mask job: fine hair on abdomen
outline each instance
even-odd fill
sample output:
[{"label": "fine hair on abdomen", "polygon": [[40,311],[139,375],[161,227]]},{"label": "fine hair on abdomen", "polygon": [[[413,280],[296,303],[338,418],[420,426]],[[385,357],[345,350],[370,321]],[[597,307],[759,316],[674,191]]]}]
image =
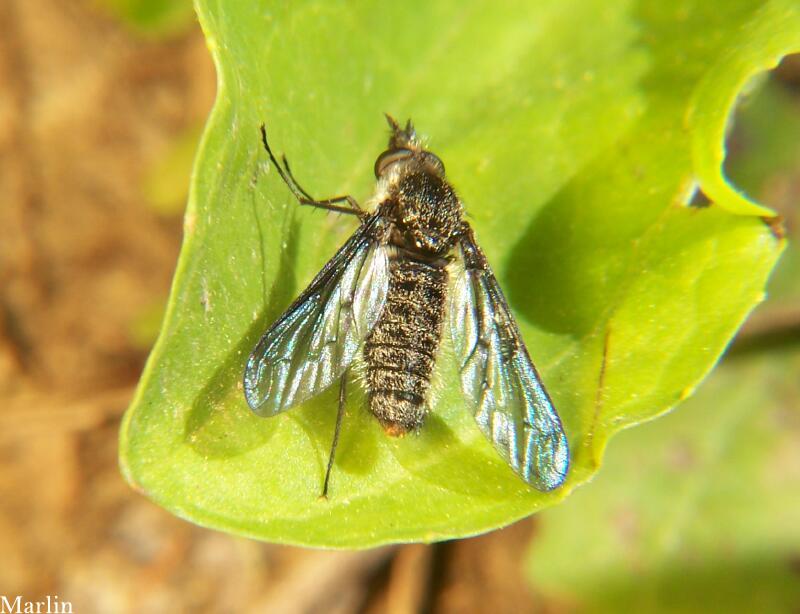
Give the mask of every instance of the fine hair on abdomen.
[{"label": "fine hair on abdomen", "polygon": [[427,411],[427,400],[431,377],[441,337],[448,277],[444,263],[437,260],[432,262],[404,254],[390,261],[390,277],[387,297],[380,317],[365,341],[364,356],[367,369],[366,380],[370,410],[390,435],[401,435],[422,425]]}]

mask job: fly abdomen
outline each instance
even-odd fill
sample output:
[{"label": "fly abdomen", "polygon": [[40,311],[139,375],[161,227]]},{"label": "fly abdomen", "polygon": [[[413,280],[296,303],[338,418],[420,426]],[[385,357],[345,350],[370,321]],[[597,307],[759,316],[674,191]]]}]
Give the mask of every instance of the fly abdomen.
[{"label": "fly abdomen", "polygon": [[389,285],[385,303],[379,319],[366,339],[364,352],[367,369],[367,385],[370,410],[390,435],[401,435],[422,425],[428,408],[426,402],[432,372],[440,340],[447,285],[447,272],[443,263],[417,260],[404,253],[391,261]]}]

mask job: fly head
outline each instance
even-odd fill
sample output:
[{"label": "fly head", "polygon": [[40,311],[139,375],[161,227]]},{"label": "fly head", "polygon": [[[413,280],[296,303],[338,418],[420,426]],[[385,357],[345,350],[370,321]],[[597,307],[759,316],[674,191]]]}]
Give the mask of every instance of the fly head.
[{"label": "fly head", "polygon": [[377,159],[375,165],[375,176],[387,184],[387,200],[390,204],[397,229],[394,243],[409,250],[441,255],[449,251],[461,226],[462,206],[452,187],[446,180],[444,165],[437,156],[423,147],[410,120],[402,128],[391,116],[387,115],[391,133],[387,148]]}]

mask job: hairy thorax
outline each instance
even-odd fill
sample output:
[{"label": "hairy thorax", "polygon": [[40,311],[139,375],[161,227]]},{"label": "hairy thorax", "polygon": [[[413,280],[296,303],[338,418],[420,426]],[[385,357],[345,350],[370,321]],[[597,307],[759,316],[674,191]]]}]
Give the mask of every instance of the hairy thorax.
[{"label": "hairy thorax", "polygon": [[461,205],[452,187],[443,179],[429,172],[422,170],[403,174],[399,177],[390,192],[386,204],[395,223],[396,231],[392,241],[395,245],[405,248],[417,256],[426,257],[445,256],[450,249],[461,226]]}]

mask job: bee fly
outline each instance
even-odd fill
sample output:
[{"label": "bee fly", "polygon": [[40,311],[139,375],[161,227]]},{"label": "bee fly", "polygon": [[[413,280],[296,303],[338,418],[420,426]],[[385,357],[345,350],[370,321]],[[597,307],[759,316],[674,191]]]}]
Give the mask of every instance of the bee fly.
[{"label": "bee fly", "polygon": [[357,216],[362,223],[305,290],[261,338],[249,358],[244,375],[244,392],[249,406],[257,415],[272,416],[310,399],[340,380],[339,408],[323,490],[327,490],[344,407],[346,370],[357,357],[363,361],[369,409],[388,435],[399,436],[421,428],[430,409],[427,400],[445,320],[452,334],[465,403],[482,431],[502,457],[527,484],[546,492],[563,484],[569,465],[568,445],[561,422],[532,363],[502,291],[463,214],[462,203],[446,179],[443,161],[422,146],[410,121],[402,128],[387,114],[391,132],[387,148],[373,165],[377,183],[374,212],[365,210],[349,195],[316,201],[297,183],[284,156],[280,165],[268,144],[265,127],[261,126],[262,142],[273,165],[300,204]]}]

